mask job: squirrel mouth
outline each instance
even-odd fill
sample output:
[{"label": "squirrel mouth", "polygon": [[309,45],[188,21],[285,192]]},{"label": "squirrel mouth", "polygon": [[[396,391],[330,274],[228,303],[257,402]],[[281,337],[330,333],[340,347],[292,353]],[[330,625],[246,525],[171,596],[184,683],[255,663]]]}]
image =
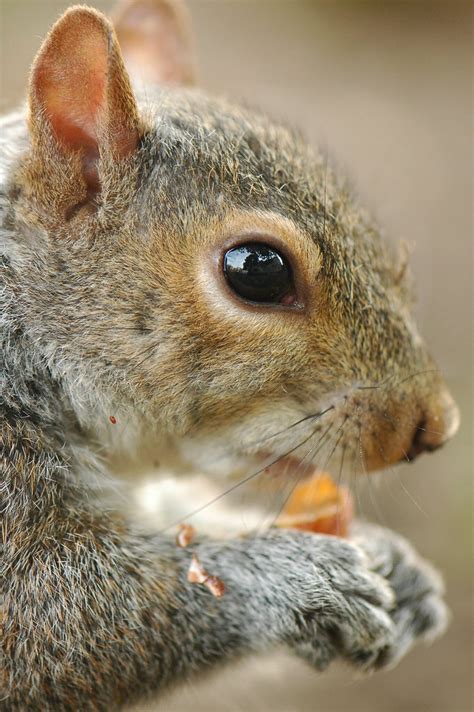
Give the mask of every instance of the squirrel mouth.
[{"label": "squirrel mouth", "polygon": [[353,498],[348,488],[337,484],[328,473],[320,471],[313,464],[309,464],[295,458],[287,457],[278,460],[270,465],[264,470],[266,474],[278,479],[293,480],[295,484],[275,524],[282,528],[294,528],[311,532],[341,536],[348,536],[354,512]]}]

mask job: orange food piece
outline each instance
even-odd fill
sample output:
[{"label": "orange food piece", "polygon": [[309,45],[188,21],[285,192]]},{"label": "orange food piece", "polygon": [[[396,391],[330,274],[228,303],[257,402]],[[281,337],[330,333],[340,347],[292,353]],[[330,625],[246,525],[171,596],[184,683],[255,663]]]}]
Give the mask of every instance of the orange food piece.
[{"label": "orange food piece", "polygon": [[318,473],[310,479],[298,484],[275,524],[283,528],[294,528],[307,531],[344,537],[348,534],[353,515],[353,503],[349,490],[345,487],[338,487],[327,473]]}]

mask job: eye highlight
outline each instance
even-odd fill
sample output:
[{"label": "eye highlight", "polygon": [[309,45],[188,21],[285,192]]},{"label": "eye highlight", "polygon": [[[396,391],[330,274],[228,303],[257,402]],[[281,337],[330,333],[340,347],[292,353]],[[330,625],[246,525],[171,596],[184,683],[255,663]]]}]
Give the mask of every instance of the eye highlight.
[{"label": "eye highlight", "polygon": [[286,258],[277,250],[268,244],[257,242],[250,242],[231,248],[225,253],[223,263],[223,271],[230,288],[242,299],[260,304],[279,304],[290,306],[296,303],[296,293],[291,268]]}]

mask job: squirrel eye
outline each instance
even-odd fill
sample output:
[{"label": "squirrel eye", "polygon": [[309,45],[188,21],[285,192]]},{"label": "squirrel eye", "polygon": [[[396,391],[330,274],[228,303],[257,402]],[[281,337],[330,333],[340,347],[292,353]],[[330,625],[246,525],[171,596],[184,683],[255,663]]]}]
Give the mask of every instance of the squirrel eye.
[{"label": "squirrel eye", "polygon": [[229,249],[225,254],[223,264],[223,270],[228,283],[234,292],[243,299],[257,303],[293,305],[296,300],[296,294],[290,266],[284,256],[274,248],[266,244],[255,242],[250,242]]}]

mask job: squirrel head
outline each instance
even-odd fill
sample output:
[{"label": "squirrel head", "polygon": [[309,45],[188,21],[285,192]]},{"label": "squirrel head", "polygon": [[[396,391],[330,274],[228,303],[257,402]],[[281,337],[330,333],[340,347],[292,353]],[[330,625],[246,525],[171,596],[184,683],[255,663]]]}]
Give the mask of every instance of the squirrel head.
[{"label": "squirrel head", "polygon": [[[12,218],[16,236],[11,265],[22,275],[18,299],[27,329],[56,379],[61,381],[82,426],[101,439],[112,427],[110,418],[152,439],[162,435],[178,443],[186,442],[197,461],[209,458],[209,447],[232,457],[293,450],[320,461],[318,451],[359,458],[370,471],[439,447],[457,430],[457,410],[412,321],[404,269],[383,244],[379,230],[356,203],[323,156],[311,150],[297,133],[258,114],[188,88],[195,79],[187,16],[181,4],[162,0],[131,0],[116,15],[117,34],[106,17],[88,7],[72,7],[53,27],[34,62],[30,84],[29,142],[11,177]],[[148,88],[133,91],[122,53],[135,81],[144,80]]]}]

